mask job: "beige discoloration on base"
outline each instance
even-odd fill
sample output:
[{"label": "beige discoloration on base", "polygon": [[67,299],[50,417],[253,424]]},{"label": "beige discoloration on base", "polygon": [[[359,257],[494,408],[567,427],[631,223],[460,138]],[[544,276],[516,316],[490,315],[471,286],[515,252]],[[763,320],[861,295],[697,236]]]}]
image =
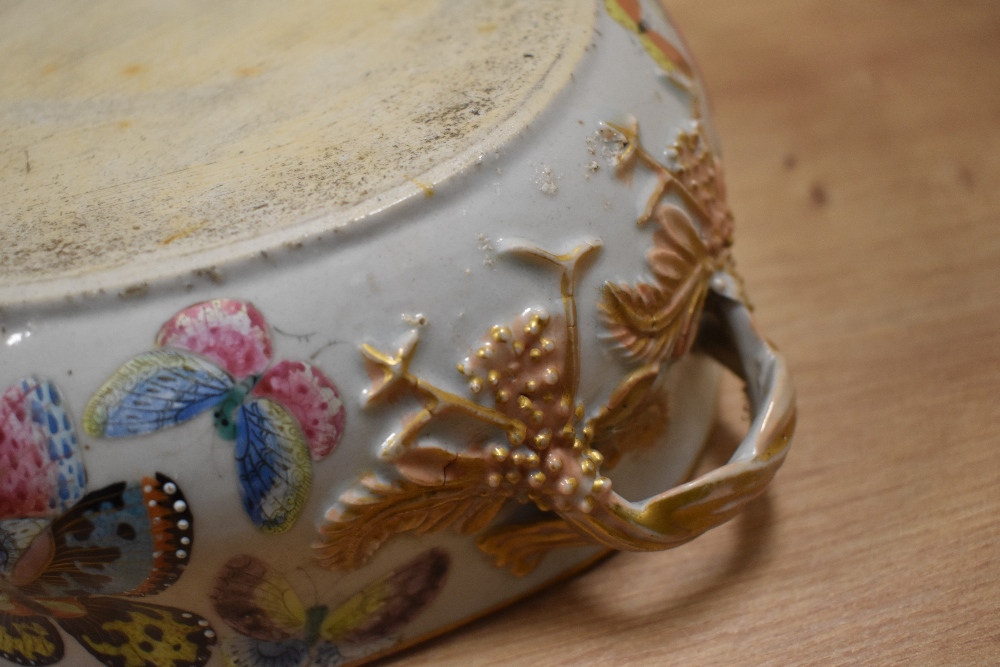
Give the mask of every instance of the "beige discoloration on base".
[{"label": "beige discoloration on base", "polygon": [[563,84],[590,37],[593,4],[580,0],[518,0],[474,4],[458,0],[395,0],[377,3],[307,2],[288,7],[244,0],[203,3],[187,0],[167,6],[144,0],[123,3],[7,3],[0,10],[0,169],[4,238],[0,248],[0,280],[9,285],[84,274],[107,268],[135,267],[135,280],[155,278],[153,259],[166,259],[274,234],[304,232],[303,223],[323,217],[325,229],[338,226],[427,188],[462,166],[469,153],[518,113],[543,106]]}]

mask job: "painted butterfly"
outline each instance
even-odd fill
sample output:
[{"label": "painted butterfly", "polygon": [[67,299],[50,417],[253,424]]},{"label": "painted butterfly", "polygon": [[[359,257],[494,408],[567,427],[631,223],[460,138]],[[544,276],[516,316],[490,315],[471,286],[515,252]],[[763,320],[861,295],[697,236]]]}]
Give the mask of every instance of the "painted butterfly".
[{"label": "painted butterfly", "polygon": [[51,665],[62,661],[66,650],[56,624],[103,664],[119,667],[194,667],[206,664],[217,637],[207,621],[193,613],[132,599],[162,592],[179,578],[193,548],[193,520],[182,492],[170,478],[158,473],[140,484],[118,482],[84,495],[85,475],[71,420],[53,383],[27,377],[0,396],[0,590],[0,656],[19,665]]},{"label": "painted butterfly", "polygon": [[306,609],[285,579],[265,563],[251,556],[241,555],[230,559],[220,571],[212,598],[216,612],[238,635],[222,642],[222,651],[230,667],[332,667],[345,664],[391,647],[397,640],[394,635],[435,599],[443,586],[450,564],[450,557],[442,550],[432,549],[421,554],[383,578],[372,583],[334,608],[321,604]]},{"label": "painted butterfly", "polygon": [[336,388],[315,366],[301,362],[283,361],[267,369],[272,356],[272,342],[264,316],[249,303],[235,300],[216,300],[197,304],[179,312],[161,328],[155,340],[158,349],[136,356],[119,368],[89,401],[84,414],[84,429],[93,436],[123,437],[148,433],[182,423],[214,407],[214,424],[219,437],[234,442],[241,496],[246,513],[258,528],[274,534],[290,529],[304,507],[311,486],[313,461],[320,461],[332,451],[340,439],[344,424],[344,408]]},{"label": "painted butterfly", "polygon": [[652,29],[642,15],[641,0],[605,0],[605,5],[609,15],[625,28],[638,36],[642,46],[668,76],[677,77],[677,82],[689,90],[695,77],[694,68],[684,55],[656,30]]},{"label": "painted butterfly", "polygon": [[75,432],[57,389],[50,383],[27,377],[6,390],[0,397],[0,510],[0,517],[19,517],[26,520],[51,517],[66,509],[82,497],[86,482],[85,472],[79,454]]}]

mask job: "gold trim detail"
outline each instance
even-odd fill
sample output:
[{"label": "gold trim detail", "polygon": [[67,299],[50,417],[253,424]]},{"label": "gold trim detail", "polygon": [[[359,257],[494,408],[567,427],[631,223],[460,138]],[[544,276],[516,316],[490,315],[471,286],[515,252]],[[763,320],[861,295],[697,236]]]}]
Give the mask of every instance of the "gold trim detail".
[{"label": "gold trim detail", "polygon": [[508,567],[514,576],[522,576],[532,572],[544,556],[553,549],[562,548],[593,546],[593,541],[575,529],[562,518],[555,517],[549,519],[527,524],[517,524],[500,526],[486,531],[477,540],[477,545],[482,552],[493,555],[496,567]]}]

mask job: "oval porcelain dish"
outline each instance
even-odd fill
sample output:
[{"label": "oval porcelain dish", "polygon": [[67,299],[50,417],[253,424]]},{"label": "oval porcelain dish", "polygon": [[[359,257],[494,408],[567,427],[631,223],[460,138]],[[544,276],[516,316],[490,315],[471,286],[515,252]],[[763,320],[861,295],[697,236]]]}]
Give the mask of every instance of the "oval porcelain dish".
[{"label": "oval porcelain dish", "polygon": [[[659,6],[648,0],[392,0],[379,2],[131,1],[0,3],[0,327],[0,660],[23,665],[291,666],[357,664],[445,631],[578,571],[613,549],[652,550],[675,547],[732,517],[763,490],[783,461],[794,426],[794,398],[784,362],[755,329],[730,253],[733,232],[715,137],[704,114],[703,93],[686,49]],[[701,478],[689,479],[711,424],[723,365],[744,377],[754,419],[729,463]]]}]

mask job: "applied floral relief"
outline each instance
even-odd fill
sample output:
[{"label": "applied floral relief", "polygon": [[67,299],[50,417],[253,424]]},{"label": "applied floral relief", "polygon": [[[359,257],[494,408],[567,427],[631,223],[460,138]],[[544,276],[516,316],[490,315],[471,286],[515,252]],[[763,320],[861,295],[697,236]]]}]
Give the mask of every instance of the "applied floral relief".
[{"label": "applied floral relief", "polygon": [[[508,251],[532,258],[552,268],[558,277],[564,312],[555,313],[534,306],[504,324],[494,324],[480,346],[458,364],[469,397],[433,385],[409,369],[418,344],[415,331],[401,348],[387,352],[366,344],[361,350],[373,382],[364,400],[371,406],[409,393],[422,405],[381,446],[381,457],[392,469],[367,473],[328,510],[316,545],[319,562],[329,568],[353,569],[363,565],[384,542],[401,531],[434,532],[453,527],[464,533],[478,533],[477,546],[515,574],[527,574],[553,548],[599,544],[620,549],[645,550],[675,547],[729,517],[706,487],[669,491],[639,503],[630,503],[611,489],[611,481],[603,474],[635,441],[644,444],[661,431],[668,415],[658,382],[671,362],[691,349],[714,274],[731,270],[732,217],[725,202],[720,168],[698,125],[677,134],[667,166],[654,159],[639,143],[637,125],[606,127],[605,139],[614,144],[619,176],[627,177],[638,163],[655,173],[657,183],[638,222],[656,221],[657,227],[648,259],[654,281],[632,285],[606,282],[599,307],[603,323],[635,366],[618,384],[605,405],[590,409],[577,398],[580,366],[575,285],[585,258],[599,251],[600,243],[592,240],[560,255],[527,243],[509,247]],[[448,414],[478,422],[490,434],[446,446],[419,440],[423,430]],[[508,523],[493,521],[509,501],[532,502],[540,511],[534,519]],[[758,474],[748,486],[734,489],[744,500],[759,491]],[[680,198],[681,207],[668,201],[672,195]]]}]

